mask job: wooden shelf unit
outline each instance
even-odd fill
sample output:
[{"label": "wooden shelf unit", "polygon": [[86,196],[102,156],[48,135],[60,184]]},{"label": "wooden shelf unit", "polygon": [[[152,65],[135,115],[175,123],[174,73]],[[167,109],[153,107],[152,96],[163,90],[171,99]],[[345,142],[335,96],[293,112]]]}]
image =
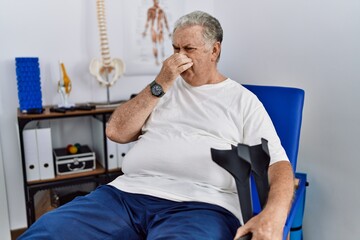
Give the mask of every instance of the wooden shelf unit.
[{"label": "wooden shelf unit", "polygon": [[[123,173],[119,170],[107,170],[107,151],[105,131],[106,122],[109,115],[113,112],[115,108],[104,108],[89,110],[80,110],[68,111],[64,113],[54,112],[49,111],[52,106],[45,106],[43,113],[37,114],[31,114],[23,113],[18,109],[17,115],[18,129],[20,145],[21,157],[23,172],[24,191],[25,193],[26,211],[28,227],[35,222],[35,216],[34,195],[39,191],[60,187],[63,187],[88,183],[94,183],[98,185],[105,184],[111,181]],[[103,124],[104,135],[103,144],[105,155],[104,167],[97,162],[95,170],[64,175],[56,175],[54,178],[43,180],[28,181],[26,174],[26,161],[24,151],[24,146],[23,131],[28,123],[35,121],[49,120],[54,119],[83,117],[86,116],[95,117],[100,120]]]}]

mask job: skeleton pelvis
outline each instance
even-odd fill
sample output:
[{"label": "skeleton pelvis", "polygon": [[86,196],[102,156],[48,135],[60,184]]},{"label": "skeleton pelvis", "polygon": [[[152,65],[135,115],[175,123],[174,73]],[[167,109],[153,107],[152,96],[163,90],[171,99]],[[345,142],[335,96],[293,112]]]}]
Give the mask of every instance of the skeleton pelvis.
[{"label": "skeleton pelvis", "polygon": [[100,84],[107,86],[111,86],[122,76],[125,71],[125,66],[124,62],[120,59],[115,58],[110,60],[110,64],[106,65],[100,60],[94,58],[91,62],[89,68],[91,74],[96,77]]}]

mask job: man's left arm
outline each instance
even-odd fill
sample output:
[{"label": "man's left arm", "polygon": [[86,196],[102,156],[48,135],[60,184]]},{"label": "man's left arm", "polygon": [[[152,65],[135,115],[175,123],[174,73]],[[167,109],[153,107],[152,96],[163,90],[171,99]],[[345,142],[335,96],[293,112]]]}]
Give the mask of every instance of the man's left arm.
[{"label": "man's left arm", "polygon": [[251,219],[243,226],[239,228],[234,239],[236,239],[250,232],[253,234],[252,240],[281,240],[283,236],[283,229],[286,222],[287,216],[290,209],[294,193],[294,176],[290,162],[286,161],[281,161],[271,165],[268,172],[270,185],[270,190],[267,203],[264,209],[256,216]]}]

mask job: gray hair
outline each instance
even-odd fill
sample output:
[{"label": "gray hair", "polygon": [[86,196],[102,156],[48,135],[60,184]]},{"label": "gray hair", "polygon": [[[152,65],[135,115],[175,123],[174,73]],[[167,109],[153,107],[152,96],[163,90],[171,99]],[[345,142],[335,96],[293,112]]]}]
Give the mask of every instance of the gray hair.
[{"label": "gray hair", "polygon": [[203,37],[206,43],[212,44],[216,42],[220,42],[221,43],[223,39],[223,31],[221,26],[218,20],[209,14],[201,11],[195,11],[190,13],[183,16],[176,21],[175,24],[173,32],[174,34],[177,29],[185,27],[196,26],[198,25],[203,27]]}]

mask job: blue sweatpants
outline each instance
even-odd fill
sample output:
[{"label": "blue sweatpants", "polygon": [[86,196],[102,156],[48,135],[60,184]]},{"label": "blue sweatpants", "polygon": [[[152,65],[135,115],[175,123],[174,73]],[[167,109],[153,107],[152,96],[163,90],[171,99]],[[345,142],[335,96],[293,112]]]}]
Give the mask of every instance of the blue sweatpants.
[{"label": "blue sweatpants", "polygon": [[177,202],[140,194],[134,194],[121,191],[111,186],[106,185],[98,188],[87,196],[79,197],[55,210],[49,212],[44,215],[31,226],[19,239],[53,240],[97,240],[138,240],[142,239],[153,240],[227,240],[233,239],[237,229],[240,225],[239,221],[232,213],[221,207],[210,204],[198,202]]}]

